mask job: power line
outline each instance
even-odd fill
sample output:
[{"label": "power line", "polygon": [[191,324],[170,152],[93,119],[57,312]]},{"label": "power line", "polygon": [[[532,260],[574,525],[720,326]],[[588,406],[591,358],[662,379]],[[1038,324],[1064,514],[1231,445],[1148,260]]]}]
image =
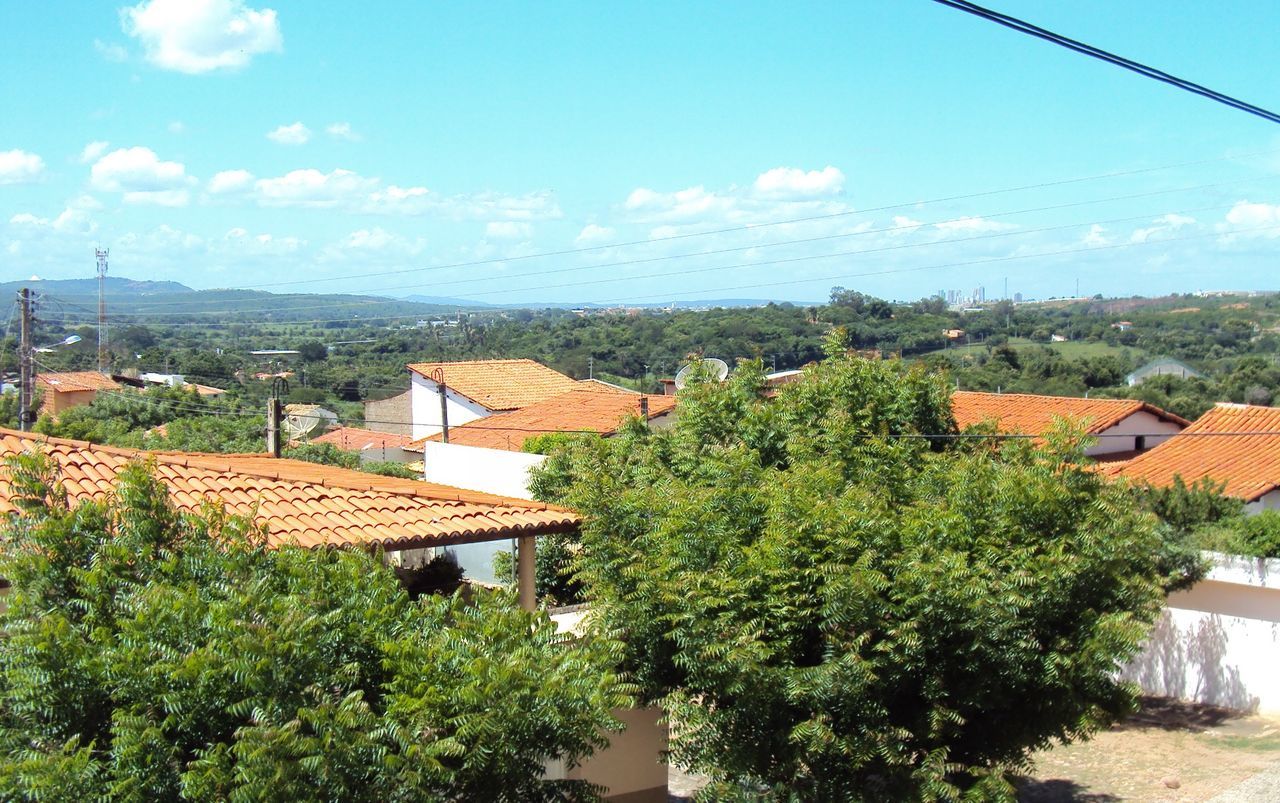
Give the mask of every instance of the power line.
[{"label": "power line", "polygon": [[[461,298],[473,298],[510,293],[549,290],[707,273],[743,268],[772,266],[885,252],[926,248],[1028,235],[1098,225],[1104,225],[1150,219],[1155,214],[1183,214],[1224,209],[1231,205],[1199,207],[1171,212],[1153,213],[1117,218],[1087,221],[1030,229],[983,234],[924,243],[906,243],[867,249],[856,249],[767,260],[761,260],[698,268],[686,268],[665,273],[621,276],[567,283],[496,289],[460,294]],[[118,313],[117,318],[127,317],[132,320],[147,318],[159,319],[211,315],[236,314],[215,309],[214,311],[195,311],[136,313]],[[390,301],[347,302],[293,307],[288,312],[331,309],[343,306],[367,306],[404,302]],[[379,320],[422,318],[421,313],[394,316],[372,315]],[[1138,245],[1196,238],[1186,237],[1127,244]],[[877,273],[852,275],[857,276],[923,270],[918,269],[896,269]],[[859,234],[892,232],[900,227],[864,231]],[[285,321],[273,322],[281,325],[332,321]],[[963,262],[931,267],[964,266],[983,262]],[[543,273],[562,273],[586,268],[548,270]],[[633,262],[659,262],[666,258],[647,258]],[[654,298],[685,295],[690,293],[668,293]],[[234,325],[238,322],[231,323],[191,324],[194,325]],[[1214,232],[1203,236],[1221,236],[1223,232]],[[1237,229],[1237,233],[1249,232],[1254,229]],[[735,248],[726,251],[748,250]]]},{"label": "power line", "polygon": [[[558,268],[503,275],[503,280],[527,277],[568,273],[615,267],[623,267],[779,247],[867,236],[886,233],[899,233],[952,223],[956,219],[949,217],[935,220],[808,237],[707,250],[629,259],[564,268]],[[1219,188],[1254,180],[1250,177],[1231,181],[1166,189],[1044,206],[987,212],[976,216],[983,218],[1010,217],[1164,195]],[[223,304],[243,306],[246,301],[259,302],[265,305],[279,304],[276,298],[230,299],[216,301],[194,301],[131,303],[129,309]],[[401,299],[381,299],[377,300],[335,300],[315,308],[321,308],[351,305],[384,305],[414,303]],[[436,282],[431,285],[431,289],[495,281],[491,276]],[[128,318],[145,315],[162,316],[215,314],[215,310],[202,310],[195,312],[124,313]],[[368,291],[373,293],[420,288],[420,284],[414,284],[374,288]],[[909,247],[928,247],[954,242],[964,242],[968,239],[954,239],[928,243],[913,244]],[[1147,214],[1108,221],[1096,221],[1100,224],[1142,219]],[[1052,229],[1036,229],[1029,232],[1014,232],[1004,236]],[[1201,211],[1226,207],[1206,207],[1190,211]],[[1089,221],[1075,225],[1089,225],[1095,221]],[[476,294],[463,294],[464,299]]]},{"label": "power line", "polygon": [[939,4],[962,11],[1022,33],[1035,37],[1178,88],[1201,96],[1274,123],[1280,123],[1280,115],[1255,105],[1149,66],[1067,37],[1014,17],[988,9],[966,0],[933,0]]}]

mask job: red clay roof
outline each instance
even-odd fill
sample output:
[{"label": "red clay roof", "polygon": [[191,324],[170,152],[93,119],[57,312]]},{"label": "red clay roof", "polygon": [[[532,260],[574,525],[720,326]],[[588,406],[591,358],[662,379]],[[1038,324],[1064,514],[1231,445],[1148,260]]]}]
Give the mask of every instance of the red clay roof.
[{"label": "red clay roof", "polygon": [[[113,492],[117,473],[130,462],[154,460],[156,477],[167,486],[172,503],[182,511],[197,512],[205,500],[221,500],[229,513],[251,517],[266,528],[270,545],[294,543],[309,547],[379,547],[401,549],[503,539],[518,536],[572,531],[580,521],[576,514],[563,508],[413,480],[386,477],[305,462],[258,455],[224,455],[141,451],[48,437],[0,428],[0,458],[37,449],[49,454],[60,468],[63,486],[72,502],[104,498]],[[14,511],[8,472],[0,466],[0,515]]]},{"label": "red clay roof", "polygon": [[75,372],[37,373],[36,377],[37,385],[46,391],[61,392],[76,392],[90,390],[121,390],[122,386],[110,377],[95,371],[79,371]]},{"label": "red clay roof", "polygon": [[1093,399],[1022,394],[1002,394],[968,391],[955,391],[952,398],[952,411],[960,429],[993,420],[1001,432],[1031,435],[1039,435],[1049,430],[1057,417],[1085,423],[1088,434],[1100,434],[1133,414],[1145,411],[1165,420],[1186,426],[1189,422],[1184,419],[1141,401],[1124,399]]},{"label": "red clay roof", "polygon": [[1160,486],[1172,485],[1175,475],[1190,485],[1206,477],[1218,482],[1226,482],[1225,494],[1250,502],[1280,487],[1280,408],[1219,403],[1181,433],[1126,462],[1104,466],[1106,473]]},{"label": "red clay roof", "polygon": [[[628,416],[639,415],[641,398],[648,398],[649,419],[671,412],[677,403],[674,396],[638,394],[581,383],[579,387],[543,402],[514,411],[475,420],[451,429],[449,443],[514,451],[521,451],[525,441],[533,436],[555,432],[594,432],[604,435],[613,434]],[[423,441],[441,441],[438,434],[415,442],[414,446],[421,450]]]},{"label": "red clay roof", "polygon": [[311,443],[330,443],[340,449],[348,451],[359,451],[369,448],[383,449],[404,447],[413,440],[410,436],[380,432],[354,427],[338,427],[310,440]]},{"label": "red clay roof", "polygon": [[541,402],[572,389],[576,386],[575,380],[528,358],[509,360],[486,360],[408,364],[409,370],[431,380],[433,371],[442,370],[446,387],[494,411],[504,411],[517,409]]}]

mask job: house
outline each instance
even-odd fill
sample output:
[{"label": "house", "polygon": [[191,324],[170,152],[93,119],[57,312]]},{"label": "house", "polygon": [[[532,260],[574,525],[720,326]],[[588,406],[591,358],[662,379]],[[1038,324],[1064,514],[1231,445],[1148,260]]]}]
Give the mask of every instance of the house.
[{"label": "house", "polygon": [[401,393],[385,399],[364,401],[364,417],[366,427],[373,431],[406,436],[412,436],[411,397],[411,390],[406,390]]},{"label": "house", "polygon": [[[585,381],[568,391],[527,407],[474,420],[456,427],[450,425],[448,445],[460,445],[510,451],[522,451],[526,441],[535,436],[560,432],[590,432],[604,436],[613,435],[626,418],[643,414],[651,426],[666,426],[677,404],[674,396],[640,394],[601,384],[588,385]],[[413,444],[421,449],[424,442],[441,442],[443,436],[439,432]]]},{"label": "house", "polygon": [[1257,512],[1265,509],[1280,510],[1280,408],[1227,403],[1219,403],[1179,434],[1147,452],[1106,468],[1110,475],[1162,486],[1172,485],[1175,476],[1192,485],[1204,478],[1225,484],[1223,493],[1245,502],[1247,512]]},{"label": "house", "polygon": [[1133,323],[1129,321],[1120,321],[1115,323],[1111,324],[1111,328],[1117,329],[1122,332],[1128,331],[1133,328]]},{"label": "house", "polygon": [[226,391],[219,388],[188,382],[182,374],[168,374],[152,372],[142,372],[137,377],[140,381],[148,385],[163,385],[171,387],[179,387],[189,390],[193,390],[201,396],[206,397],[224,395]]},{"label": "house", "polygon": [[957,328],[952,328],[943,330],[943,334],[948,340],[953,341],[959,340],[965,338],[965,330]]},{"label": "house", "polygon": [[310,439],[311,444],[331,444],[340,450],[358,453],[362,462],[409,462],[412,455],[403,449],[412,442],[408,435],[393,434],[355,427],[342,426]]},{"label": "house", "polygon": [[95,371],[78,371],[57,373],[49,372],[36,374],[36,389],[44,395],[39,414],[55,417],[67,409],[91,403],[100,391],[119,392],[123,390],[123,386],[109,376]]},{"label": "house", "polygon": [[[25,452],[44,451],[57,464],[67,496],[72,503],[105,498],[116,490],[116,476],[126,465],[144,460],[154,463],[155,476],[167,487],[171,502],[182,512],[198,512],[207,500],[221,501],[228,513],[250,517],[266,529],[268,545],[296,544],[304,547],[382,549],[399,564],[422,562],[429,553],[452,545],[517,538],[522,604],[532,607],[533,537],[576,531],[580,519],[573,512],[551,505],[456,488],[442,484],[380,476],[301,461],[254,455],[149,452],[0,429],[0,459]],[[6,473],[0,469],[0,515],[13,513],[12,486]]]},{"label": "house", "polygon": [[[507,412],[538,403],[573,389],[577,384],[574,379],[529,359],[508,360],[484,360],[409,364],[410,378],[412,437],[420,439],[440,432],[445,416],[451,428],[501,412]],[[440,391],[441,381],[445,388],[443,403]]]},{"label": "house", "polygon": [[1020,394],[1005,394],[956,390],[952,397],[952,411],[959,427],[963,429],[986,422],[993,422],[999,432],[1012,434],[1041,435],[1049,431],[1059,419],[1081,422],[1086,433],[1097,438],[1097,442],[1086,450],[1086,454],[1097,459],[1119,459],[1150,449],[1182,431],[1190,422],[1142,401],[1125,399],[1097,399]]},{"label": "house", "polygon": [[1170,357],[1162,357],[1149,362],[1126,376],[1126,382],[1128,386],[1137,386],[1147,379],[1154,376],[1169,375],[1185,379],[1202,377],[1204,375],[1181,362]]}]

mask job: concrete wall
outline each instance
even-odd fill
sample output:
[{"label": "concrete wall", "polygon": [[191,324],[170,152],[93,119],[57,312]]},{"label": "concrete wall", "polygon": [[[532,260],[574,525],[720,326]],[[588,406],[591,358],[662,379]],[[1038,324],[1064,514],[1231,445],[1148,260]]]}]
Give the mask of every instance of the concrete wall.
[{"label": "concrete wall", "polygon": [[411,406],[411,390],[383,400],[364,402],[365,427],[373,431],[401,435],[411,435],[412,429]]},{"label": "concrete wall", "polygon": [[668,730],[666,724],[661,722],[662,712],[657,708],[616,710],[611,713],[626,726],[622,733],[608,733],[609,746],[598,751],[581,765],[570,769],[560,762],[551,762],[547,768],[546,779],[583,780],[606,787],[605,799],[617,803],[665,803],[668,799],[667,783],[668,769],[662,754],[667,749]]},{"label": "concrete wall", "polygon": [[1137,449],[1136,436],[1145,435],[1144,449],[1150,449],[1181,431],[1183,427],[1176,423],[1162,419],[1152,413],[1140,411],[1124,419],[1114,426],[1104,431],[1096,444],[1085,452],[1091,456],[1119,452],[1131,451]]},{"label": "concrete wall", "polygon": [[[528,486],[530,469],[547,459],[541,455],[451,444],[425,442],[424,447],[424,479],[450,486],[529,500]],[[493,564],[496,553],[503,551],[515,556],[516,548],[513,540],[451,546],[447,548],[463,569],[467,577],[485,583],[510,583],[511,577],[497,577]]]},{"label": "concrete wall", "polygon": [[1280,490],[1273,490],[1254,502],[1250,503],[1245,506],[1245,514],[1252,515],[1267,510],[1280,510]]},{"label": "concrete wall", "polygon": [[1207,578],[1189,590],[1172,594],[1143,651],[1121,672],[1123,677],[1137,682],[1146,693],[1193,700],[1245,711],[1280,714],[1280,560],[1255,559],[1213,553],[1214,566]]},{"label": "concrete wall", "polygon": [[[415,372],[411,372],[411,405],[412,437],[417,440],[440,432],[442,428],[439,395],[437,384]],[[448,420],[451,427],[491,415],[492,411],[451,390],[447,390],[446,395],[447,402]]]}]

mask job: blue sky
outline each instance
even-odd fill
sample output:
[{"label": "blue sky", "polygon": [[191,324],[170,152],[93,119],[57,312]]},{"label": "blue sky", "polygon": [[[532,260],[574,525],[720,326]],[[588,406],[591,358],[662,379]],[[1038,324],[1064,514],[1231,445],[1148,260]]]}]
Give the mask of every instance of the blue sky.
[{"label": "blue sky", "polygon": [[[94,244],[111,248],[112,275],[180,281],[197,288],[261,286],[269,290],[444,295],[487,301],[658,301],[732,297],[820,300],[836,284],[902,300],[977,285],[1042,297],[1082,292],[1120,295],[1218,288],[1275,289],[1274,260],[1280,237],[1280,127],[923,0],[882,3],[363,3],[353,10],[299,2],[151,0],[136,5],[9,3],[6,45],[0,52],[0,276],[91,277]],[[1279,4],[992,0],[995,8],[1269,108],[1280,109]]]}]

